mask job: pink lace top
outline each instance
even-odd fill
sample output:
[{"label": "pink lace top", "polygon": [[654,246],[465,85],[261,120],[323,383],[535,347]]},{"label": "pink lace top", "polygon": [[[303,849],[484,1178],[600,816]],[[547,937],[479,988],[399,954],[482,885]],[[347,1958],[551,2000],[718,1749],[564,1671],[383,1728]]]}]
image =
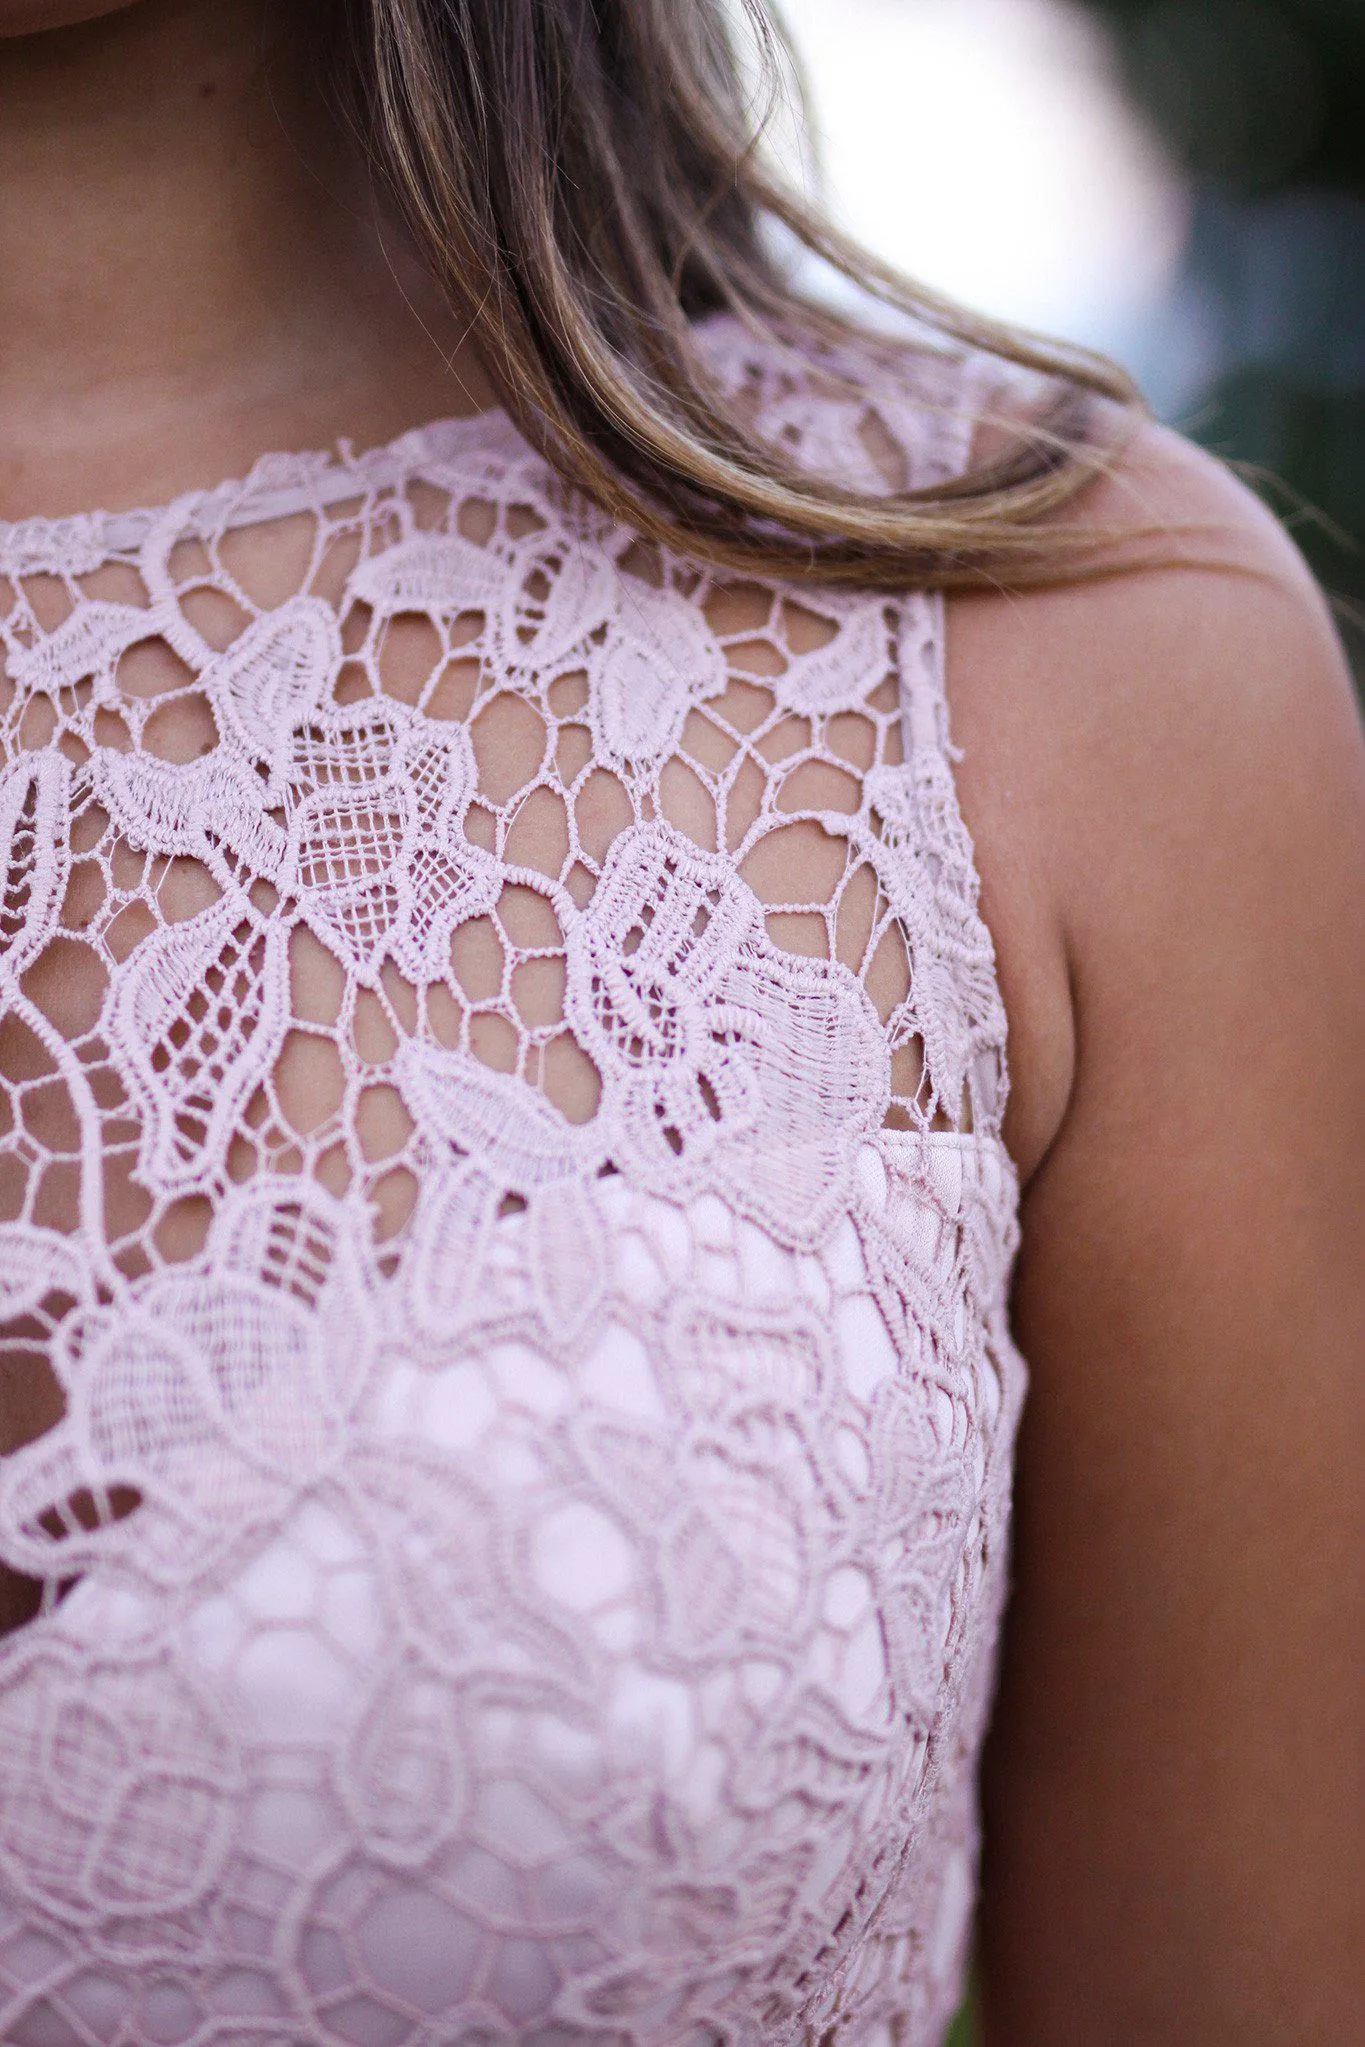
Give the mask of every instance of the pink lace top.
[{"label": "pink lace top", "polygon": [[[0,527],[0,1342],[5,1370],[43,1388],[52,1426],[0,1460],[0,1557],[47,1588],[38,1615],[0,1642],[0,2035],[9,2047],[420,2047],[939,2042],[957,2000],[974,1887],[974,1775],[1002,1594],[1011,1447],[1024,1373],[1005,1326],[1017,1187],[1001,1138],[1004,1020],[949,765],[938,601],[774,589],[658,552],[566,492],[499,414],[432,426],[366,455],[267,457],[247,480],[152,511]],[[863,486],[961,465],[974,373],[928,354],[845,387],[716,328],[715,353],[769,432]]]}]

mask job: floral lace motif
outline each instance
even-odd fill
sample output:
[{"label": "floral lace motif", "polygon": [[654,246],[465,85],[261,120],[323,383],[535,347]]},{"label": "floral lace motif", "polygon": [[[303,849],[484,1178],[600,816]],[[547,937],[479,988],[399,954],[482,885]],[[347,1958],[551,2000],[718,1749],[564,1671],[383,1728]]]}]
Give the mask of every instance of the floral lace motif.
[{"label": "floral lace motif", "polygon": [[[12,2047],[415,2047],[938,2042],[956,2000],[975,1877],[974,1774],[1002,1593],[1010,1454],[1023,1377],[1004,1322],[1017,1189],[1001,1140],[1004,1021],[948,761],[938,603],[772,589],[659,553],[566,492],[501,418],[429,427],[367,456],[268,458],[247,480],[157,511],[0,527],[0,1368],[37,1390],[51,1424],[0,1457],[0,1559],[44,1588],[38,1615],[0,1642],[0,2036]],[[946,356],[854,364],[769,357],[717,324],[715,360],[769,434],[861,485],[925,481],[960,464],[975,372]]]}]

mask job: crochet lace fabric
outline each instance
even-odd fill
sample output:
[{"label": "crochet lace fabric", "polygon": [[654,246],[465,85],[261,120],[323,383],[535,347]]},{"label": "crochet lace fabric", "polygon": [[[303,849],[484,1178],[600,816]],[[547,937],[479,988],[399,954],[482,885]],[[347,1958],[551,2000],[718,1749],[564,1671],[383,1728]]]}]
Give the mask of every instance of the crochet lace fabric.
[{"label": "crochet lace fabric", "polygon": [[[651,548],[567,491],[498,414],[422,429],[372,454],[265,459],[246,481],[148,512],[0,528],[0,1383],[27,1382],[49,1425],[0,1459],[0,1558],[44,1588],[35,1615],[0,1642],[0,2035],[9,2047],[469,2047],[939,2042],[957,1998],[975,1880],[974,1774],[1001,1600],[1011,1445],[1024,1374],[1004,1323],[1017,1188],[1001,1139],[1004,1021],[948,761],[938,601],[770,588]],[[770,433],[860,486],[923,481],[961,464],[970,367],[929,353],[862,369],[863,391],[716,328],[715,359]]]}]

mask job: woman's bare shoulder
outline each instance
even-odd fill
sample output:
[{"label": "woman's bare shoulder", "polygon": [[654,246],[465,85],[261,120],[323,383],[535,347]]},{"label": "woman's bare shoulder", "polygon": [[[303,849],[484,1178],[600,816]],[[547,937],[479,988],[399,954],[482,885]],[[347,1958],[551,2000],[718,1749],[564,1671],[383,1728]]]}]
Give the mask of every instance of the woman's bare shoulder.
[{"label": "woman's bare shoulder", "polygon": [[1023,674],[1046,696],[1048,749],[1054,757],[1073,742],[1108,732],[1129,742],[1177,738],[1170,721],[1218,723],[1229,743],[1253,744],[1276,711],[1337,721],[1351,705],[1349,678],[1326,600],[1285,528],[1228,466],[1169,429],[1145,420],[1126,428],[1106,471],[1066,518],[1095,534],[1094,574],[1014,594],[986,591],[958,599],[956,680],[959,695],[990,703]]},{"label": "woman's bare shoulder", "polygon": [[[1122,978],[1179,901],[1182,919],[1197,915],[1195,880],[1229,866],[1260,875],[1258,904],[1247,916],[1274,917],[1277,897],[1312,875],[1318,888],[1339,891],[1343,917],[1359,871],[1365,756],[1349,673],[1326,601],[1280,522],[1226,466],[1168,430],[1146,422],[1127,432],[1107,475],[1088,491],[1075,512],[1099,536],[1105,575],[1018,593],[985,592],[953,598],[948,615],[949,687],[964,809],[975,839],[1016,1047],[1015,1150],[1027,1172],[1044,1154],[1073,1090],[1077,983]],[[1218,901],[1208,898],[1204,913],[1216,924]]]}]

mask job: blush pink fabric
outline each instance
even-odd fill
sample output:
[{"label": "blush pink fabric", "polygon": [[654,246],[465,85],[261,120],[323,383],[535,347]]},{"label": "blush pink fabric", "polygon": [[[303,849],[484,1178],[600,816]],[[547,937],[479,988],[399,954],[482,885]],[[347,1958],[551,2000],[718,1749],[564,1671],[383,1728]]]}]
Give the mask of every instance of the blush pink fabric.
[{"label": "blush pink fabric", "polygon": [[[1005,1022],[949,762],[939,600],[771,589],[650,549],[564,489],[499,414],[432,426],[366,455],[265,458],[247,480],[146,513],[32,521],[0,528],[0,1343],[61,1386],[62,1419],[0,1463],[0,1556],[48,1588],[39,1617],[0,1643],[0,2035],[10,2047],[442,2047],[939,2042],[958,1998],[975,1884],[974,1778],[1003,1594],[1011,1450],[1024,1373],[1005,1326],[1017,1184],[1001,1139]],[[982,383],[972,364],[922,351],[855,365],[766,354],[721,322],[710,345],[766,432],[862,487],[959,469]]]}]

